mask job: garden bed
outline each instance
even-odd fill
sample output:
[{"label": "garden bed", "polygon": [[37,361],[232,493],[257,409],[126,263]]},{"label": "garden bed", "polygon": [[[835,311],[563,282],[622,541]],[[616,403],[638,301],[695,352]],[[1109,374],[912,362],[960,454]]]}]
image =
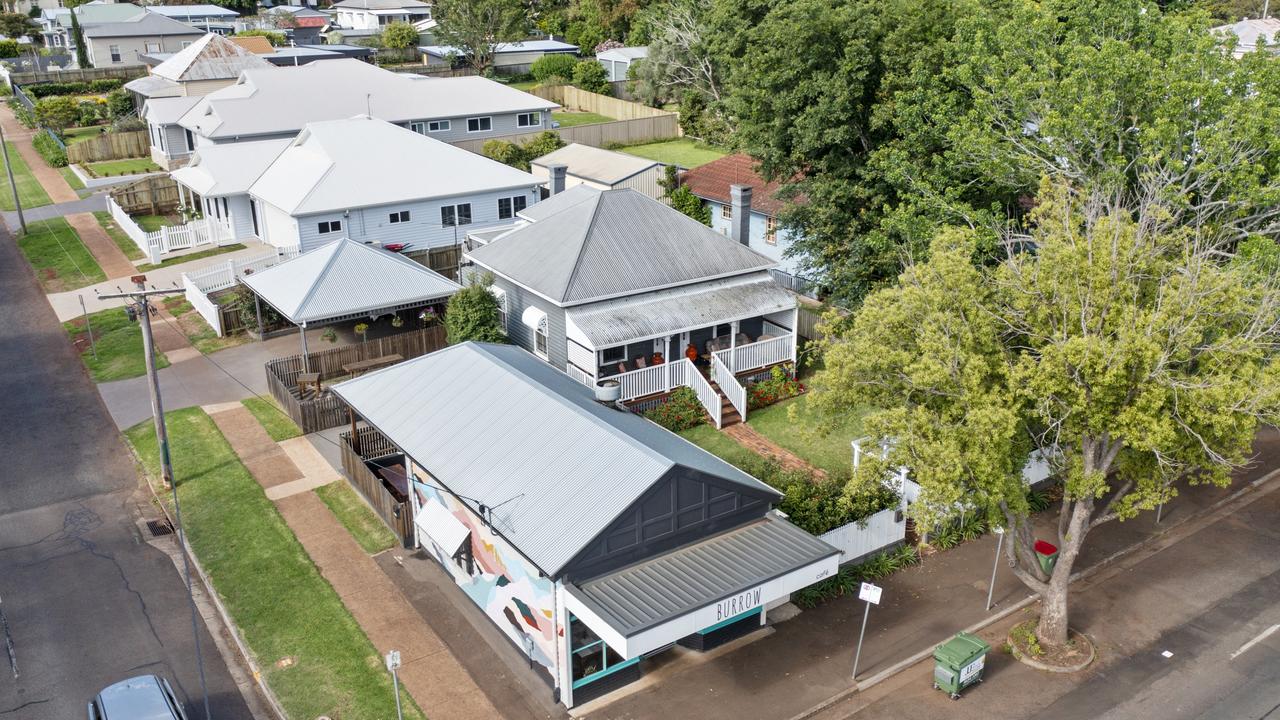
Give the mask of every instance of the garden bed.
[{"label": "garden bed", "polygon": [[163,170],[149,158],[131,158],[129,159],[104,161],[84,164],[81,166],[92,176],[96,178],[133,175],[157,172]]}]

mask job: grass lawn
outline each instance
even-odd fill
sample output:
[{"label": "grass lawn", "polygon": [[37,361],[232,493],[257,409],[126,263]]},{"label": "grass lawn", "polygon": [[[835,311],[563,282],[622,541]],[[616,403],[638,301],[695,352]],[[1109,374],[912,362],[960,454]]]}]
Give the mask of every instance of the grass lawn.
[{"label": "grass lawn", "polygon": [[224,349],[244,344],[252,340],[245,332],[220,337],[207,322],[183,296],[167,296],[161,302],[174,318],[179,329],[196,349],[203,354],[209,354]]},{"label": "grass lawn", "polygon": [[[760,433],[815,466],[825,470],[830,474],[846,475],[852,472],[852,458],[851,441],[862,436],[862,413],[853,414],[846,418],[827,435],[819,435],[816,430],[817,421],[807,409],[808,397],[804,395],[757,410],[748,412],[748,424]],[[789,408],[793,406],[797,407],[797,418],[793,421],[789,415]]]},{"label": "grass lawn", "polygon": [[[12,142],[5,143],[10,160],[10,164],[18,190],[20,200],[24,208],[31,208],[50,204],[51,200],[43,188],[32,174],[29,167],[18,153],[16,148]],[[11,187],[6,173],[0,173],[0,210],[12,211],[16,209],[13,199]]]},{"label": "grass lawn", "polygon": [[106,280],[105,274],[73,228],[61,217],[34,222],[28,225],[28,234],[17,239],[19,248],[33,267],[45,291],[51,293],[75,289]]},{"label": "grass lawn", "polygon": [[262,397],[251,397],[241,402],[248,409],[265,429],[272,439],[277,442],[301,436],[301,430],[291,419],[276,403],[272,398]]},{"label": "grass lawn", "polygon": [[[89,322],[96,342],[97,356],[96,360],[90,345],[83,317],[78,317],[63,324],[95,382],[102,382],[130,378],[144,375],[146,371],[141,329],[139,324],[129,320],[124,308],[112,308],[89,314]],[[158,369],[166,367],[170,364],[162,353],[158,353],[156,359]]]},{"label": "grass lawn", "polygon": [[622,152],[654,160],[668,164],[673,164],[686,168],[694,168],[726,156],[726,152],[713,146],[682,138],[673,140],[630,146],[619,149]]},{"label": "grass lawn", "polygon": [[509,87],[526,92],[529,92],[539,84],[539,81],[535,80],[530,80],[518,82],[508,83]]},{"label": "grass lawn", "polygon": [[144,215],[130,215],[131,219],[143,230],[147,232],[153,232],[160,229],[161,226],[179,224],[177,219],[173,216],[161,215]]},{"label": "grass lawn", "polygon": [[96,177],[102,177],[137,174],[162,170],[149,158],[135,158],[131,159],[117,160],[89,163],[83,166],[88,172]]},{"label": "grass lawn", "polygon": [[99,223],[128,259],[132,261],[144,258],[145,255],[135,242],[121,229],[107,211],[97,211],[93,214]]},{"label": "grass lawn", "polygon": [[761,456],[745,447],[710,424],[704,424],[679,432],[681,436],[705,450],[740,468],[745,469],[749,466],[751,462],[760,460]]},{"label": "grass lawn", "polygon": [[[200,408],[189,408],[166,414],[175,476],[183,504],[183,519],[188,540],[209,574],[216,589],[289,718],[339,717],[348,720],[383,720],[396,716],[391,681],[378,653],[296,539],[275,508],[209,418]],[[150,420],[125,431],[152,478],[158,477],[158,452]],[[412,700],[402,692],[406,718],[424,718]]]},{"label": "grass lawn", "polygon": [[82,142],[101,135],[106,126],[86,126],[88,127],[69,128],[63,134],[63,140],[66,145],[70,145]]},{"label": "grass lawn", "polygon": [[162,267],[184,263],[204,258],[245,249],[245,245],[239,243],[211,248],[193,253],[172,257],[164,260],[158,264],[147,263],[139,266],[139,271],[144,272],[154,270]]},{"label": "grass lawn", "polygon": [[350,485],[344,481],[337,481],[316,489],[315,492],[353,536],[366,553],[375,554],[393,546],[397,538]]},{"label": "grass lawn", "polygon": [[553,112],[552,117],[553,121],[558,122],[562,128],[571,127],[581,125],[602,123],[615,121],[615,118],[610,117],[595,113],[587,112]]},{"label": "grass lawn", "polygon": [[70,167],[62,167],[57,169],[64,178],[68,184],[73,190],[77,191],[85,189],[85,185]]}]

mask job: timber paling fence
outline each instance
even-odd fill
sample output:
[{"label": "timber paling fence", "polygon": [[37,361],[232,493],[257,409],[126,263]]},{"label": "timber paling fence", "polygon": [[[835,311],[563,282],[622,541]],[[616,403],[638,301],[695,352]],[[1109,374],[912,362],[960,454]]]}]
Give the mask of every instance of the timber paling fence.
[{"label": "timber paling fence", "polygon": [[148,156],[150,151],[150,143],[148,132],[144,130],[104,133],[66,147],[68,163],[79,164],[120,159],[142,158]]},{"label": "timber paling fence", "polygon": [[401,455],[401,451],[375,428],[365,427],[357,430],[354,439],[351,431],[340,434],[340,443],[343,469],[348,479],[381,518],[400,539],[403,545],[408,546],[413,538],[412,502],[399,502],[385,486],[380,478],[369,469],[366,460],[377,460]]},{"label": "timber paling fence", "polygon": [[309,353],[306,364],[302,355],[274,359],[265,364],[267,383],[272,395],[305,434],[343,425],[349,418],[347,405],[334,394],[326,391],[316,397],[301,398],[297,386],[298,375],[308,370],[319,374],[321,383],[349,375],[342,365],[399,354],[405,361],[443,348],[447,344],[444,326],[437,326],[400,333],[375,340]]}]

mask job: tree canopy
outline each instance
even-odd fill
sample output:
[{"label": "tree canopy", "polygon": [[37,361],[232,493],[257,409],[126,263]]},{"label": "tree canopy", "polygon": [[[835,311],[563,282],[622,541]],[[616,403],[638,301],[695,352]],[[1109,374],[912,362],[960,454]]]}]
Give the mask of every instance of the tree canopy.
[{"label": "tree canopy", "polygon": [[497,298],[488,290],[492,282],[492,276],[483,276],[454,294],[448,302],[445,317],[445,325],[448,343],[452,345],[470,341],[503,343],[507,341],[501,322],[500,310]]},{"label": "tree canopy", "polygon": [[389,49],[403,50],[414,48],[419,42],[419,34],[413,26],[406,22],[393,22],[385,26],[382,31],[383,44]]},{"label": "tree canopy", "polygon": [[485,71],[492,63],[495,44],[523,39],[529,29],[525,6],[518,0],[437,0],[433,6],[438,24],[434,32],[438,41],[442,44],[459,48],[465,52],[467,61],[478,70]]}]

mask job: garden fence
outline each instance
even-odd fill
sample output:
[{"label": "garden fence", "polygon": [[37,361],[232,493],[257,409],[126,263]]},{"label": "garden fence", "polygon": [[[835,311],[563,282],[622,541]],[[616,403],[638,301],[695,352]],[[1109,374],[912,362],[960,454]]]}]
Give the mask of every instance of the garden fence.
[{"label": "garden fence", "polygon": [[[642,118],[560,128],[550,131],[559,135],[566,144],[575,143],[603,148],[647,143],[673,139],[681,136],[677,116],[672,114],[667,116]],[[486,139],[453,141],[452,145],[476,153],[481,153]],[[524,143],[537,137],[546,131],[503,136],[495,139],[516,143]]]},{"label": "garden fence", "polygon": [[534,87],[531,92],[538,97],[555,102],[570,110],[595,113],[620,120],[629,120],[645,118],[677,117],[676,113],[652,107],[639,103],[591,92],[569,85]]},{"label": "garden fence", "polygon": [[144,130],[105,133],[66,147],[68,163],[78,164],[112,160],[149,157],[150,145],[148,132]]},{"label": "garden fence", "polygon": [[876,513],[864,519],[850,523],[821,534],[819,538],[841,551],[840,564],[856,563],[870,556],[905,543],[907,527],[905,515],[900,508],[890,508]]},{"label": "garden fence", "polygon": [[354,437],[350,431],[340,434],[340,441],[343,470],[349,480],[381,518],[399,538],[404,546],[409,547],[414,539],[412,502],[399,502],[388,490],[380,478],[371,471],[365,461],[402,455],[400,450],[374,428],[359,428]]},{"label": "garden fence", "polygon": [[126,81],[146,76],[148,71],[145,65],[138,64],[122,67],[49,70],[38,72],[10,72],[9,79],[11,83],[21,85],[48,82],[64,82],[87,81],[112,78]]},{"label": "garden fence", "polygon": [[184,292],[193,306],[220,337],[244,328],[244,323],[233,309],[221,306],[213,299],[215,294],[233,287],[245,276],[299,256],[298,248],[289,248],[251,257],[228,261],[204,269],[187,272],[181,275]]},{"label": "garden fence", "polygon": [[181,203],[178,184],[167,175],[152,175],[111,189],[110,196],[126,213],[135,214],[143,213],[156,215],[172,211],[178,208]]}]

